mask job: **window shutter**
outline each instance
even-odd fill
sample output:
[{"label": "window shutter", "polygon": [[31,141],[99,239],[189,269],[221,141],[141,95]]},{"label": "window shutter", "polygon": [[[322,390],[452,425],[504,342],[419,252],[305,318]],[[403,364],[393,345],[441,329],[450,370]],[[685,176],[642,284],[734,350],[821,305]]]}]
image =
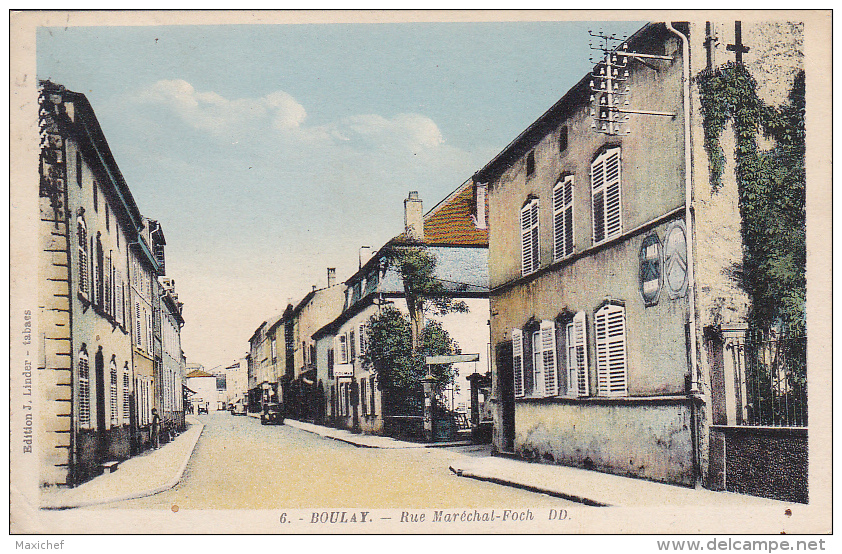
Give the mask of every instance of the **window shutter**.
[{"label": "window shutter", "polygon": [[574,317],[571,329],[573,334],[569,338],[569,350],[570,354],[568,359],[569,379],[568,391],[579,397],[588,396],[589,392],[588,366],[587,331],[585,312],[578,312]]},{"label": "window shutter", "polygon": [[573,210],[572,206],[573,194],[573,176],[568,176],[558,183],[553,190],[553,213],[554,235],[554,259],[561,259],[570,255],[573,253]]},{"label": "window shutter", "polygon": [[112,427],[119,425],[118,402],[118,383],[117,366],[115,361],[111,360],[109,367],[110,379],[110,421]]},{"label": "window shutter", "polygon": [[122,406],[123,410],[122,419],[123,424],[129,424],[130,406],[130,379],[128,366],[127,362],[123,369],[123,397]]},{"label": "window shutter", "polygon": [[532,204],[531,213],[531,221],[532,227],[531,231],[532,241],[532,266],[531,270],[534,271],[538,269],[540,260],[539,236],[539,204],[537,199],[535,199]]},{"label": "window shutter", "polygon": [[122,276],[115,270],[114,275],[114,292],[115,296],[114,303],[114,309],[115,319],[119,325],[124,325],[124,308],[123,285]]},{"label": "window shutter", "polygon": [[100,301],[98,283],[98,274],[99,270],[97,266],[97,260],[94,239],[91,237],[90,259],[91,257],[90,263],[91,267],[90,271],[91,275],[91,294],[90,299],[92,303],[98,305]]},{"label": "window shutter", "polygon": [[598,391],[600,396],[627,396],[627,372],[625,322],[625,309],[621,306],[607,305],[596,312],[594,322],[596,336],[595,341],[597,361]]},{"label": "window shutter", "polygon": [[592,163],[591,174],[593,210],[593,235],[594,245],[622,234],[621,197],[620,148],[615,148],[607,151],[601,155]]},{"label": "window shutter", "polygon": [[513,356],[513,366],[514,392],[516,397],[522,397],[525,395],[524,382],[523,343],[523,332],[519,329],[512,329]]},{"label": "window shutter", "polygon": [[521,209],[521,224],[522,246],[522,275],[526,275],[532,272],[532,262],[531,233],[531,216],[530,205],[528,204]]},{"label": "window shutter", "polygon": [[110,255],[104,257],[103,268],[103,287],[104,291],[103,305],[106,315],[113,315],[112,307],[113,301],[112,279],[111,276],[112,273]]},{"label": "window shutter", "polygon": [[90,428],[90,391],[89,368],[89,361],[87,353],[83,350],[79,355],[78,365],[79,383],[79,423],[82,428]]},{"label": "window shutter", "polygon": [[540,330],[541,344],[541,349],[544,383],[544,396],[554,396],[558,394],[557,361],[556,346],[555,321],[544,321],[541,324]]},{"label": "window shutter", "polygon": [[136,335],[135,340],[137,348],[141,348],[142,344],[142,333],[141,314],[140,305],[139,301],[135,301],[135,327]]},{"label": "window shutter", "polygon": [[83,296],[87,297],[89,284],[88,259],[87,232],[84,220],[80,216],[77,220],[77,238],[78,246],[79,268],[79,291]]},{"label": "window shutter", "polygon": [[605,164],[606,216],[606,238],[609,239],[618,236],[622,233],[621,202],[620,156],[620,149],[613,149],[608,152]]}]

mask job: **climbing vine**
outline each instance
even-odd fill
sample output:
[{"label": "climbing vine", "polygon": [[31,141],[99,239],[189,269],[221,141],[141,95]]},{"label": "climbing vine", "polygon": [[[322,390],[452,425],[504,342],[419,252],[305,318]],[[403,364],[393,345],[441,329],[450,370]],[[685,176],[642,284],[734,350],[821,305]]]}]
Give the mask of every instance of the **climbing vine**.
[{"label": "climbing vine", "polygon": [[[726,158],[719,140],[728,120],[732,122],[736,136],[735,167],[741,217],[744,258],[740,277],[752,300],[751,321],[764,328],[780,322],[799,334],[805,331],[806,272],[805,143],[804,111],[805,107],[805,82],[803,70],[796,76],[787,103],[777,108],[766,104],[758,97],[756,81],[742,64],[729,64],[717,69],[703,72],[697,76],[704,122],[705,147],[710,165],[710,185],[715,192],[721,187]],[[760,151],[757,138],[761,134],[775,143],[771,149]]]}]

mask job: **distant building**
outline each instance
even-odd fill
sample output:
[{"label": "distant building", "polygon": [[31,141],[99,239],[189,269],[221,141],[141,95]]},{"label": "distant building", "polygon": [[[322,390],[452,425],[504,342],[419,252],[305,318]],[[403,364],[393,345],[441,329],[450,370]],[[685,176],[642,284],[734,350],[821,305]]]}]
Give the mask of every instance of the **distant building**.
[{"label": "distant building", "polygon": [[[326,419],[337,427],[377,434],[388,432],[387,426],[398,421],[384,413],[384,397],[376,375],[360,361],[366,346],[366,324],[387,302],[406,312],[402,279],[395,268],[385,268],[384,257],[390,248],[418,240],[437,258],[436,275],[454,299],[462,300],[468,305],[469,313],[451,313],[441,318],[441,323],[465,353],[480,353],[480,361],[476,366],[484,373],[488,363],[488,301],[487,256],[488,232],[484,209],[477,210],[476,191],[472,181],[467,181],[425,215],[418,194],[412,191],[405,201],[405,233],[397,236],[366,260],[361,260],[360,269],[346,281],[345,297],[341,315],[314,333],[318,381],[324,383],[327,396]],[[461,380],[474,371],[475,364],[457,364]],[[460,389],[466,392],[470,389],[465,382]]]},{"label": "distant building", "polygon": [[195,369],[186,375],[186,385],[194,393],[191,397],[190,400],[194,414],[198,413],[201,407],[207,408],[208,413],[219,410],[219,400],[217,380],[217,376],[200,369]]}]

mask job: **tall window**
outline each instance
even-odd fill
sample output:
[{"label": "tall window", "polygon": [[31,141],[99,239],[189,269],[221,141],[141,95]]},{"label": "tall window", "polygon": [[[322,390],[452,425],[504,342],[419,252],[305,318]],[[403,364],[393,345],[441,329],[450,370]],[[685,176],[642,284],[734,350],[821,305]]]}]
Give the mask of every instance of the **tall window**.
[{"label": "tall window", "polygon": [[77,236],[79,264],[79,293],[87,298],[89,289],[89,271],[88,248],[87,230],[84,218],[80,215],[77,219]]},{"label": "tall window", "polygon": [[597,362],[598,393],[601,396],[628,396],[625,307],[617,305],[607,304],[595,312],[594,319],[596,362]]},{"label": "tall window", "polygon": [[555,396],[558,392],[557,388],[555,322],[551,321],[542,321],[539,330],[532,334],[532,350],[533,396]]},{"label": "tall window", "polygon": [[539,244],[539,203],[537,197],[526,203],[522,208],[520,216],[521,226],[522,275],[527,275],[537,270],[540,261]]},{"label": "tall window", "polygon": [[342,334],[337,337],[338,343],[337,347],[338,355],[338,363],[343,364],[348,363],[347,335]]},{"label": "tall window", "polygon": [[76,177],[77,185],[81,188],[83,183],[82,166],[82,156],[80,152],[76,152]]},{"label": "tall window", "polygon": [[95,272],[95,303],[101,307],[103,303],[104,291],[104,254],[101,241],[98,233],[96,241],[96,255]]},{"label": "tall window", "polygon": [[513,356],[513,368],[514,390],[516,398],[525,396],[524,373],[524,368],[523,357],[524,353],[523,342],[523,335],[521,329],[512,329]]},{"label": "tall window", "polygon": [[567,149],[568,145],[568,126],[561,126],[559,134],[559,152],[563,152]]},{"label": "tall window", "polygon": [[350,358],[352,362],[356,357],[356,334],[354,330],[349,331]]},{"label": "tall window", "polygon": [[527,155],[526,166],[526,172],[527,176],[533,175],[535,171],[535,154],[533,150]]},{"label": "tall window", "polygon": [[367,404],[366,400],[367,396],[366,391],[367,393],[367,381],[364,379],[360,379],[360,398],[361,402],[360,403],[363,417],[367,415]]},{"label": "tall window", "polygon": [[277,361],[277,341],[275,336],[273,336],[270,341],[270,351],[272,363],[275,364]]},{"label": "tall window", "polygon": [[572,175],[561,178],[553,190],[553,213],[554,235],[554,259],[558,260],[570,256],[574,251],[573,204],[574,180]]},{"label": "tall window", "polygon": [[585,312],[578,312],[574,317],[572,322],[567,324],[565,328],[567,387],[567,396],[583,397],[589,394],[587,351],[586,328]]},{"label": "tall window", "polygon": [[593,241],[595,245],[618,236],[622,233],[621,196],[620,148],[612,148],[599,155],[591,164],[591,176],[593,219]]},{"label": "tall window", "polygon": [[79,423],[81,427],[87,429],[91,428],[90,384],[90,380],[89,359],[85,344],[82,344],[78,358],[79,394]]},{"label": "tall window", "polygon": [[110,380],[110,420],[112,428],[119,425],[119,416],[118,411],[119,407],[118,398],[118,370],[115,356],[112,356],[109,366]]},{"label": "tall window", "polygon": [[359,345],[359,355],[362,356],[364,355],[367,348],[367,330],[366,325],[361,324],[358,329]]},{"label": "tall window", "polygon": [[130,378],[128,362],[125,362],[122,370],[123,374],[122,379],[123,394],[122,401],[122,407],[123,411],[122,416],[122,423],[127,425],[130,421]]},{"label": "tall window", "polygon": [[376,407],[375,398],[375,377],[373,376],[369,378],[370,398],[370,415],[373,416],[376,414],[375,405]]},{"label": "tall window", "polygon": [[93,203],[94,211],[98,213],[98,185],[96,180],[94,178],[93,183]]}]

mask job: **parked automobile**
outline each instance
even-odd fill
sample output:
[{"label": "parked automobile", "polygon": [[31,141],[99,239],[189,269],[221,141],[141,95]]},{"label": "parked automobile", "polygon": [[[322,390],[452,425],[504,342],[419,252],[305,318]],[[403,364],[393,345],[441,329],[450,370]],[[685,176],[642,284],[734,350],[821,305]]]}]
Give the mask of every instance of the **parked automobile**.
[{"label": "parked automobile", "polygon": [[270,424],[283,424],[284,420],[284,408],[282,403],[264,403],[261,415],[261,424],[265,425]]},{"label": "parked automobile", "polygon": [[233,415],[246,415],[246,406],[243,400],[238,400],[230,405],[230,413]]},{"label": "parked automobile", "polygon": [[208,414],[208,404],[207,402],[203,402],[198,405],[197,410],[197,415],[203,414]]}]

